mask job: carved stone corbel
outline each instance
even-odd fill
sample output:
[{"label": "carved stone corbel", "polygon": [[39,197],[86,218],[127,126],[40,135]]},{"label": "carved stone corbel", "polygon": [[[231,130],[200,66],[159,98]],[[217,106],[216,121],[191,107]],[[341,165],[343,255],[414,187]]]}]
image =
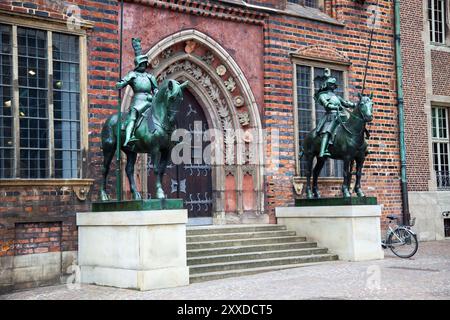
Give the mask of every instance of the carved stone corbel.
[{"label": "carved stone corbel", "polygon": [[73,186],[73,190],[77,197],[80,201],[85,201],[90,190],[90,186]]}]

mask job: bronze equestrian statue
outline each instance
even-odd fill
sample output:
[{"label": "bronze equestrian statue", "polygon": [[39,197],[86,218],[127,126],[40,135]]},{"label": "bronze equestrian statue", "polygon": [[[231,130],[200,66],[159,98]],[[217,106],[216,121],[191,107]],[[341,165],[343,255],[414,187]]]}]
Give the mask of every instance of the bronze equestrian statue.
[{"label": "bronze equestrian statue", "polygon": [[[128,74],[124,79],[117,83],[117,88],[123,88],[128,84],[132,87],[134,94],[128,118],[125,122],[125,128],[121,128],[121,134],[120,141],[126,141],[120,148],[127,155],[126,173],[128,178],[133,199],[138,200],[142,198],[137,189],[134,177],[134,168],[138,152],[150,154],[156,178],[156,198],[161,199],[166,197],[162,188],[162,178],[165,172],[174,143],[170,140],[176,125],[175,120],[177,108],[183,99],[183,89],[187,86],[187,82],[181,84],[174,80],[166,80],[158,87],[154,76],[144,72],[148,64],[147,57],[141,55],[139,39],[133,39],[133,45],[136,54],[135,65],[136,69]],[[118,115],[116,114],[107,119],[103,127],[101,135],[104,160],[103,167],[103,178],[100,191],[100,197],[103,202],[111,199],[106,191],[106,185],[109,168],[117,147],[117,135]]]},{"label": "bronze equestrian statue", "polygon": [[[326,115],[320,120],[318,126],[307,135],[303,143],[303,149],[300,155],[306,160],[306,197],[309,199],[316,198],[320,198],[320,193],[318,187],[318,178],[327,158],[330,158],[344,161],[344,177],[341,189],[345,198],[351,197],[350,185],[351,183],[353,166],[356,162],[356,179],[354,190],[358,197],[365,197],[361,187],[362,168],[368,151],[368,146],[366,139],[369,135],[365,125],[373,120],[373,101],[372,103],[373,94],[366,96],[359,95],[360,100],[357,104],[346,100],[339,96],[334,92],[337,88],[336,79],[332,77],[329,69],[325,69],[325,80],[321,87],[315,95],[315,100],[326,109]],[[315,157],[318,160],[313,170],[313,163]],[[313,185],[311,190],[311,174],[313,174]],[[346,108],[352,109],[347,112]]]}]

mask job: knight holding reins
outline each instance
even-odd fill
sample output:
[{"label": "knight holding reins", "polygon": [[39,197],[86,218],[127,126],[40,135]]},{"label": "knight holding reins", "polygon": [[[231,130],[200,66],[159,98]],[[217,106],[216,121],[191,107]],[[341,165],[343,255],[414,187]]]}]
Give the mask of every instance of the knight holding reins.
[{"label": "knight holding reins", "polygon": [[152,107],[153,96],[157,93],[158,89],[157,81],[155,76],[145,71],[148,65],[148,57],[142,54],[141,41],[139,38],[132,38],[132,44],[135,54],[135,69],[131,71],[120,81],[116,85],[116,89],[121,89],[129,85],[130,85],[133,90],[134,94],[133,98],[127,118],[126,127],[126,138],[123,145],[126,146],[135,141],[136,139],[133,134],[136,124],[138,124],[140,119],[145,111]]},{"label": "knight holding reins", "polygon": [[336,78],[332,77],[330,69],[326,68],[324,74],[324,80],[320,88],[316,93],[314,97],[317,102],[324,107],[326,113],[320,120],[316,129],[316,132],[322,137],[321,148],[319,157],[331,156],[328,150],[328,146],[333,143],[333,138],[336,129],[342,118],[346,118],[347,114],[344,108],[355,108],[357,104],[347,100],[336,94],[335,91],[338,87]]}]

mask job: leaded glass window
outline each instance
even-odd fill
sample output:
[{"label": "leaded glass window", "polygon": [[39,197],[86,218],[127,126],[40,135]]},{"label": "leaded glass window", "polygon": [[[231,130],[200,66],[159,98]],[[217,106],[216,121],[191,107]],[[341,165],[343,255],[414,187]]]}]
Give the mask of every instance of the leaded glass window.
[{"label": "leaded glass window", "polygon": [[55,152],[55,178],[74,178],[78,176],[78,167],[80,155],[80,114],[79,110],[80,98],[79,56],[79,44],[77,36],[59,34],[53,33],[53,64],[54,80],[53,89],[54,111],[54,130]]},{"label": "leaded glass window", "polygon": [[432,139],[433,159],[433,163],[437,181],[437,187],[440,189],[450,189],[449,156],[449,142],[448,109],[444,107],[432,107]]},{"label": "leaded glass window", "polygon": [[[15,178],[32,179],[61,178],[68,179],[81,177],[80,112],[80,75],[79,36],[29,28],[0,24],[0,104],[0,178]],[[14,83],[13,78],[19,79]]]},{"label": "leaded glass window", "polygon": [[14,173],[14,158],[13,125],[12,98],[13,93],[12,88],[12,29],[10,26],[0,25],[0,35],[1,39],[0,44],[0,178],[12,178]]},{"label": "leaded glass window", "polygon": [[315,8],[319,8],[321,0],[288,0],[289,3],[299,4],[305,6]]},{"label": "leaded glass window", "polygon": [[445,44],[445,40],[446,34],[445,36],[446,20],[446,7],[445,0],[428,0],[428,17],[430,32],[430,38],[431,42]]}]

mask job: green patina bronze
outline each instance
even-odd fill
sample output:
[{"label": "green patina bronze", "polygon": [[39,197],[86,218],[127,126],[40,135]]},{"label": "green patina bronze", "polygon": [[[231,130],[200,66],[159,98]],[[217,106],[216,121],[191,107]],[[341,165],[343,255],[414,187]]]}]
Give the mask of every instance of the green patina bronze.
[{"label": "green patina bronze", "polygon": [[336,206],[359,205],[377,205],[377,197],[354,197],[352,198],[332,198],[310,199],[295,199],[295,206]]},{"label": "green patina bronze", "polygon": [[[123,88],[129,85],[133,89],[134,95],[124,127],[118,130],[118,115],[114,115],[107,119],[102,130],[102,147],[104,159],[103,168],[103,178],[100,190],[100,200],[109,202],[110,198],[106,191],[107,178],[118,140],[126,142],[119,148],[127,155],[126,173],[128,178],[133,199],[138,201],[142,198],[136,187],[134,176],[134,167],[138,153],[149,153],[154,166],[156,193],[156,199],[164,199],[166,196],[162,188],[162,178],[166,169],[174,143],[170,140],[175,127],[176,110],[183,98],[183,89],[187,86],[187,82],[181,84],[174,80],[165,80],[159,87],[153,75],[145,72],[149,61],[146,56],[141,54],[140,39],[133,39],[133,46],[135,50],[135,69],[126,75],[124,79],[117,83],[117,88]],[[120,139],[117,139],[117,132],[121,132]]]},{"label": "green patina bronze", "polygon": [[[373,105],[372,101],[373,95],[369,96],[365,96],[359,95],[360,100],[358,104],[346,100],[339,96],[334,92],[337,88],[336,81],[331,75],[330,69],[326,69],[322,86],[315,95],[315,100],[326,109],[326,115],[319,122],[317,128],[311,131],[306,137],[303,143],[303,149],[299,157],[304,157],[306,164],[306,197],[309,199],[316,198],[320,198],[320,193],[318,187],[318,178],[327,158],[342,160],[344,161],[344,177],[342,187],[343,197],[347,198],[351,197],[350,187],[352,176],[352,169],[356,162],[356,180],[354,190],[358,197],[365,197],[361,187],[361,181],[363,165],[368,151],[368,147],[365,137],[369,136],[366,127],[366,123],[373,121]],[[317,162],[313,170],[313,162],[316,157]],[[311,175],[313,175],[313,185],[311,189]]]},{"label": "green patina bronze", "polygon": [[133,211],[156,210],[164,210],[179,209],[183,209],[183,199],[150,199],[148,200],[134,200],[130,201],[110,202],[96,202],[92,203],[92,211],[95,212],[128,211]]}]

